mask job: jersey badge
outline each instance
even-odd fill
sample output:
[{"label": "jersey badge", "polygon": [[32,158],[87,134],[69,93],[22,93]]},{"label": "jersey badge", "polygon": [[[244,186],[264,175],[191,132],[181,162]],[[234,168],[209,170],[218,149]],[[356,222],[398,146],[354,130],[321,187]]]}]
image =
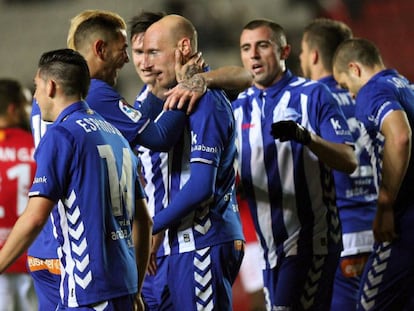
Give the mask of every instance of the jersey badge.
[{"label": "jersey badge", "polygon": [[129,118],[134,122],[138,122],[140,119],[142,115],[140,112],[129,105],[122,99],[123,100],[119,100],[119,107],[122,112]]}]

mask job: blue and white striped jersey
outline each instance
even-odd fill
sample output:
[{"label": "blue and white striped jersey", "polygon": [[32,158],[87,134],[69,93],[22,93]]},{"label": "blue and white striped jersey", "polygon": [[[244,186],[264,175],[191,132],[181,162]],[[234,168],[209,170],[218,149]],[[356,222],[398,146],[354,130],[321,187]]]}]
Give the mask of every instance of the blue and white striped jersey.
[{"label": "blue and white striped jersey", "polygon": [[[151,217],[153,216],[168,205],[169,201],[169,169],[168,158],[172,151],[168,152],[159,152],[151,150],[143,146],[137,146],[136,151],[137,149],[142,165],[142,171],[144,179],[144,188],[147,195],[147,202]],[[163,102],[152,95],[152,101],[146,101],[149,91],[146,85],[137,96],[133,107],[142,112],[145,111],[149,118],[155,121],[163,109]],[[170,249],[168,237],[168,231],[166,231],[165,237],[157,252],[157,256],[162,256],[170,254]]]},{"label": "blue and white striped jersey", "polygon": [[337,213],[334,182],[331,169],[319,161],[309,148],[293,141],[281,142],[271,136],[271,123],[283,120],[293,120],[314,133],[331,142],[353,144],[353,140],[344,116],[329,90],[321,83],[292,75],[291,71],[286,71],[282,79],[272,86],[264,90],[252,87],[243,92],[233,103],[234,112],[236,120],[239,173],[253,219],[264,253],[266,268],[272,268],[276,266],[278,256],[289,256],[303,253],[324,254],[331,250],[336,251],[342,247],[341,238],[341,228]]},{"label": "blue and white striped jersey", "polygon": [[[128,143],[117,129],[88,107],[85,102],[77,102],[65,109],[43,137],[35,153],[37,170],[29,196],[45,196],[60,204],[53,211],[53,224],[59,245],[58,254],[61,264],[61,294],[63,306],[74,307],[91,304],[113,298],[135,293],[137,289],[137,275],[135,255],[131,233],[131,227],[134,214],[135,192],[139,184],[137,174],[137,160]],[[48,160],[53,156],[53,161]]]},{"label": "blue and white striped jersey", "polygon": [[366,143],[361,133],[361,128],[355,116],[355,103],[348,91],[339,87],[332,75],[319,80],[329,88],[344,114],[352,134],[355,141],[355,152],[359,164],[357,169],[352,174],[348,174],[334,170],[334,175],[336,190],[337,204],[342,226],[344,250],[343,249],[342,256],[352,255],[363,252],[371,252],[374,241],[372,230],[372,225],[376,210],[377,190],[375,186],[373,175],[373,170],[370,157],[365,147]]},{"label": "blue and white striped jersey", "polygon": [[[395,110],[404,110],[407,116],[411,128],[414,128],[414,93],[410,85],[408,80],[393,69],[386,69],[373,76],[359,91],[356,98],[356,117],[361,121],[366,134],[366,146],[373,162],[375,180],[377,187],[381,182],[381,177],[382,157],[384,138],[380,132],[383,121],[389,113]],[[397,218],[406,210],[408,206],[413,210],[414,206],[414,197],[412,193],[414,188],[414,172],[413,153],[414,144],[411,144],[411,156],[409,166],[394,205],[395,213]]]},{"label": "blue and white striped jersey", "polygon": [[[169,234],[171,249],[171,254],[181,253],[235,240],[244,240],[234,189],[235,177],[234,162],[236,154],[235,144],[234,119],[230,104],[221,90],[208,90],[199,101],[197,108],[189,117],[182,139],[176,144],[169,160],[171,164],[170,171],[169,206],[154,215],[154,231],[169,228]],[[176,197],[190,178],[198,178],[201,182],[204,176],[198,176],[196,172],[190,172],[191,163],[203,163],[217,170],[215,181],[214,195],[206,201],[199,202],[198,206],[192,206],[190,211],[183,219],[175,211],[180,208],[181,203]]]}]

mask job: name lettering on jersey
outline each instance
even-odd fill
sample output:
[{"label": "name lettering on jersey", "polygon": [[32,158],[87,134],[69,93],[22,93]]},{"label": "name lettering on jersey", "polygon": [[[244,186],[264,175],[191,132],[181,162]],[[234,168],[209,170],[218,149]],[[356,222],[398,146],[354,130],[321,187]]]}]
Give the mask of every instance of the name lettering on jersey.
[{"label": "name lettering on jersey", "polygon": [[205,144],[198,144],[197,139],[197,134],[195,134],[192,130],[191,132],[191,152],[196,151],[201,151],[211,153],[218,153],[218,149],[215,145],[214,147],[203,145]]},{"label": "name lettering on jersey", "polygon": [[119,107],[122,112],[130,119],[134,122],[136,123],[137,122],[141,119],[142,114],[140,112],[129,105],[123,100],[119,100]]},{"label": "name lettering on jersey", "polygon": [[89,133],[91,132],[102,131],[113,134],[117,134],[117,135],[121,136],[121,134],[118,129],[108,122],[104,120],[92,118],[84,118],[76,121],[77,124],[83,128],[85,132]]},{"label": "name lettering on jersey", "polygon": [[39,177],[35,177],[33,181],[33,184],[46,183],[47,183],[47,178],[46,176],[43,176]]},{"label": "name lettering on jersey", "polygon": [[332,94],[339,104],[341,106],[346,106],[355,105],[355,101],[351,100],[351,99],[348,93],[334,93]]},{"label": "name lettering on jersey", "polygon": [[13,161],[30,162],[34,161],[34,148],[30,148],[24,147],[20,148],[6,147],[0,147],[0,161]]}]

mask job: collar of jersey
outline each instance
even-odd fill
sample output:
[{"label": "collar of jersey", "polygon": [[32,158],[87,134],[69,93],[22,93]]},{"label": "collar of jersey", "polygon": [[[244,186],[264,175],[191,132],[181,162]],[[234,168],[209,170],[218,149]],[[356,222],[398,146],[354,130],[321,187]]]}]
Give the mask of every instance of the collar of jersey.
[{"label": "collar of jersey", "polygon": [[85,101],[80,101],[72,104],[65,108],[59,115],[55,122],[57,123],[62,122],[71,114],[76,111],[80,110],[84,110],[89,109],[89,107]]}]

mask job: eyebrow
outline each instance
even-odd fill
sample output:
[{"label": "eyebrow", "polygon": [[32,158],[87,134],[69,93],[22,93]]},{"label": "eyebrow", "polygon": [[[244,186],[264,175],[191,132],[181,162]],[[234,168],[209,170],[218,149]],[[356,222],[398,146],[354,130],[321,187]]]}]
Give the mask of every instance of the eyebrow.
[{"label": "eyebrow", "polygon": [[[274,42],[270,39],[265,39],[267,40],[262,40],[254,42],[254,45],[259,45],[263,43],[266,43],[271,45],[276,43]],[[249,43],[246,43],[240,46],[241,48],[243,47],[250,46],[253,44]]]}]

